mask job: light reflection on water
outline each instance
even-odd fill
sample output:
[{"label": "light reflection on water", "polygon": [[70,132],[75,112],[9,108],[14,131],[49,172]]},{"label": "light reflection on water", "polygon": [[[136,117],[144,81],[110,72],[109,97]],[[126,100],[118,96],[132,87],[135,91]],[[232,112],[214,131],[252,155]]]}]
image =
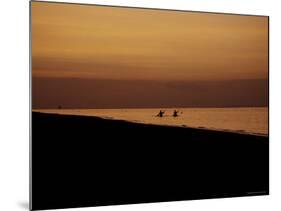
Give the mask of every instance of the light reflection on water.
[{"label": "light reflection on water", "polygon": [[268,135],[268,107],[250,107],[248,108],[176,108],[179,112],[179,117],[174,117],[172,116],[174,109],[172,108],[162,108],[160,110],[165,110],[164,117],[156,117],[160,108],[144,109],[35,109],[32,111],[37,111],[51,113],[66,114],[92,116],[97,116],[105,118],[118,119],[151,124],[167,125],[184,126],[189,127],[204,128],[220,130],[228,130],[237,132]]}]

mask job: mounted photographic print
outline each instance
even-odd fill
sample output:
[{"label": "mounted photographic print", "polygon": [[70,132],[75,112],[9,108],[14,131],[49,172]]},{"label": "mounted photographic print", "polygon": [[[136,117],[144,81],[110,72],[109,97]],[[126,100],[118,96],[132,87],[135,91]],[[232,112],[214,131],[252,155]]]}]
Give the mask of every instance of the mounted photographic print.
[{"label": "mounted photographic print", "polygon": [[268,125],[269,95],[268,42],[269,16],[225,14],[215,13],[82,4],[30,1],[31,83],[31,170],[30,180],[31,184],[30,201],[31,209],[35,210],[144,203],[260,195],[269,195],[269,130]]}]

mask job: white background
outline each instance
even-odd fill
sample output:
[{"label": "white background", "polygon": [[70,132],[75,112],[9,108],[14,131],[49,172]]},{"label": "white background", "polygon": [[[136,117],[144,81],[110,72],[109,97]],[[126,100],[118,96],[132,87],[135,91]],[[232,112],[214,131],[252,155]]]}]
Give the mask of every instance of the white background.
[{"label": "white background", "polygon": [[[6,0],[1,2],[0,7],[0,53],[0,72],[0,159],[0,211],[13,210],[28,210],[29,172],[28,173],[29,150],[29,2],[26,0]],[[183,210],[214,210],[218,211],[233,210],[281,210],[281,164],[280,111],[281,107],[280,96],[280,87],[281,37],[281,8],[278,1],[270,0],[263,1],[255,0],[226,0],[222,1],[216,0],[172,0],[168,1],[160,0],[156,1],[150,0],[127,1],[123,0],[79,0],[68,2],[78,2],[114,5],[176,9],[202,11],[221,12],[266,15],[270,15],[270,156],[270,196],[247,197],[237,198],[202,200],[178,202],[115,206],[91,208],[71,209],[69,210],[96,210],[101,211],[108,210],[112,211],[145,210],[149,211],[160,210],[168,211]]]}]

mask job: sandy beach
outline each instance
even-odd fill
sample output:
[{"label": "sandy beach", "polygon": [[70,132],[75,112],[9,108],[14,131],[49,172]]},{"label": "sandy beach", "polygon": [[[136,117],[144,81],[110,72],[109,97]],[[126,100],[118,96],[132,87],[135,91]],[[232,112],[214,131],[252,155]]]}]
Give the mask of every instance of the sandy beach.
[{"label": "sandy beach", "polygon": [[49,114],[32,112],[32,145],[33,209],[39,208],[42,200],[51,206],[46,208],[54,208],[90,206],[182,200],[209,198],[259,195],[269,194],[268,186],[269,180],[268,170],[269,166],[269,148],[268,137],[202,129],[142,124],[118,120],[112,120],[95,117]]}]

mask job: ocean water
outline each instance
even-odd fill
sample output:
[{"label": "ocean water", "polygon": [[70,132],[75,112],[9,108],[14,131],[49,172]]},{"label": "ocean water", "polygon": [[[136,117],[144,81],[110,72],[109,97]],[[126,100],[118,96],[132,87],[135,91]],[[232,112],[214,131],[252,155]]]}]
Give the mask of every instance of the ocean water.
[{"label": "ocean water", "polygon": [[[38,111],[48,113],[67,114],[89,116],[96,116],[109,119],[114,119],[125,120],[133,122],[162,125],[169,125],[185,127],[203,128],[217,130],[230,131],[240,133],[246,133],[268,136],[268,107],[246,107],[244,108],[173,108],[159,108],[137,109],[33,109],[33,111]],[[165,111],[164,117],[156,117],[160,109]],[[174,109],[179,110],[179,117],[173,117],[172,114]]]}]

